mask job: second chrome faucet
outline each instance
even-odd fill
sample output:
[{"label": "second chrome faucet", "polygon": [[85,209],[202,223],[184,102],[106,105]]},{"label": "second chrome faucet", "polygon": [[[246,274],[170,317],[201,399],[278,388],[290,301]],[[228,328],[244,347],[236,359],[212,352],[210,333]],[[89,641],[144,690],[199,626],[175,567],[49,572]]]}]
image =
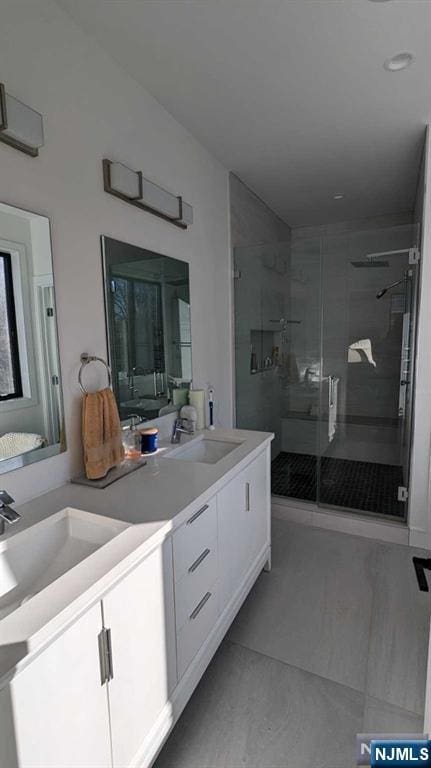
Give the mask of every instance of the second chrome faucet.
[{"label": "second chrome faucet", "polygon": [[17,522],[21,518],[20,514],[13,509],[10,505],[15,501],[5,490],[0,490],[0,536],[4,533],[5,529],[5,524],[7,523],[11,525]]}]

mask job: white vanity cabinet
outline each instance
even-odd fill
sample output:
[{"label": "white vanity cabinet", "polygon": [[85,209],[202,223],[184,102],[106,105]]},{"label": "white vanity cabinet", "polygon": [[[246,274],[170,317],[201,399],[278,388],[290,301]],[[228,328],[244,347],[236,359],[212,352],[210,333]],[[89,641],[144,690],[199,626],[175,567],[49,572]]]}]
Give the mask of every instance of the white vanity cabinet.
[{"label": "white vanity cabinet", "polygon": [[172,555],[172,541],[169,537],[163,545],[158,547],[108,593],[102,600],[103,622],[105,629],[110,631],[112,667],[107,676],[112,678],[107,682],[112,744],[113,768],[124,768],[136,760],[138,754],[145,749],[145,738],[149,736],[176,683],[175,634]]},{"label": "white vanity cabinet", "polygon": [[248,574],[259,568],[259,559],[270,560],[270,456],[267,448],[210,500],[192,512],[189,518],[173,535],[178,672],[179,681],[217,624],[219,617],[229,612],[229,604],[237,599],[244,587]]},{"label": "white vanity cabinet", "polygon": [[139,754],[147,748],[146,738],[151,739],[151,731],[167,702],[176,682],[175,638],[173,592],[172,542],[170,537],[150,553],[106,593],[101,601],[93,606],[15,676],[10,683],[0,689],[0,768],[123,768],[139,761]]},{"label": "white vanity cabinet", "polygon": [[177,647],[178,677],[181,678],[215,624],[219,614],[218,579],[219,564],[218,555],[217,510],[216,496],[206,503],[192,510],[185,523],[175,532],[173,537]]},{"label": "white vanity cabinet", "polygon": [[98,639],[102,624],[100,604],[96,604],[14,677],[9,684],[0,689],[0,768],[106,768],[111,765],[109,733],[109,714],[106,687],[101,685],[99,668]]},{"label": "white vanity cabinet", "polygon": [[247,466],[245,470],[232,480],[217,495],[220,572],[220,596],[222,605],[226,606],[238,590],[259,554],[269,547],[270,539],[270,464],[269,451],[265,451]]},{"label": "white vanity cabinet", "polygon": [[167,526],[162,534],[131,560],[122,560],[87,602],[75,605],[76,619],[64,629],[57,618],[56,635],[38,654],[28,656],[0,687],[0,768],[150,768],[166,737],[180,715],[258,575],[270,558],[270,453],[268,440],[247,464],[243,457],[238,470],[231,466],[226,484],[220,476],[215,487],[187,506],[187,515],[180,509],[182,524]]}]

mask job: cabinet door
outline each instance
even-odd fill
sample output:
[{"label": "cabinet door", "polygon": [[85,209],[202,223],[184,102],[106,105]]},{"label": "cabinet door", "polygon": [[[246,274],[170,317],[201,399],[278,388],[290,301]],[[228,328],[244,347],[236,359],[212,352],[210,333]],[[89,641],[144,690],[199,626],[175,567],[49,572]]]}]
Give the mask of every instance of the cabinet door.
[{"label": "cabinet door", "polygon": [[244,479],[246,486],[246,503],[244,519],[243,543],[246,565],[250,566],[265,546],[270,543],[270,458],[269,449],[253,461],[244,471]]},{"label": "cabinet door", "polygon": [[170,538],[154,551],[109,592],[103,600],[103,611],[104,627],[111,629],[113,679],[108,683],[114,768],[124,768],[130,764],[142,747],[145,738],[169,699],[169,695],[176,682],[175,632],[173,585],[172,543]]},{"label": "cabinet door", "polygon": [[98,635],[101,629],[101,607],[98,603],[68,629],[16,676],[9,685],[0,690],[0,766],[6,768],[108,768],[111,764],[108,704],[106,687],[101,685],[98,645]]},{"label": "cabinet door", "polygon": [[220,598],[221,602],[220,609],[223,610],[239,586],[245,569],[245,562],[243,542],[242,537],[244,532],[245,516],[245,481],[242,473],[223,488],[217,495],[218,525],[219,542]]},{"label": "cabinet door", "polygon": [[219,564],[220,570],[221,608],[223,609],[240,586],[248,570],[259,553],[270,541],[270,503],[269,480],[269,454],[266,450],[244,470],[217,494],[218,521],[219,527]]}]

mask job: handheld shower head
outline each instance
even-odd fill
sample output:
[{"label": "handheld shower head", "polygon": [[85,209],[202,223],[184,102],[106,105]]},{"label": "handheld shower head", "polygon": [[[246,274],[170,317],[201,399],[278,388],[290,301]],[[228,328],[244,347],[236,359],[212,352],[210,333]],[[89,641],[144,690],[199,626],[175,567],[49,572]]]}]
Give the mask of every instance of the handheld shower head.
[{"label": "handheld shower head", "polygon": [[386,293],[388,289],[386,288],[383,289],[376,293],[376,299],[379,299],[383,297]]},{"label": "handheld shower head", "polygon": [[385,287],[376,293],[376,299],[379,299],[383,297],[388,291],[389,290],[399,285],[404,282],[405,282],[405,277]]}]

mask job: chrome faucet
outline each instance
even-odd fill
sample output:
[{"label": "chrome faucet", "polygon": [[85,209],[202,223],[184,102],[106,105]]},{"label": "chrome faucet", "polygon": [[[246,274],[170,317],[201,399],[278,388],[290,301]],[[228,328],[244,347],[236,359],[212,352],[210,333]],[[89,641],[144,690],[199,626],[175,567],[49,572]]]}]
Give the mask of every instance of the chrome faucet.
[{"label": "chrome faucet", "polygon": [[173,428],[171,439],[171,444],[176,444],[180,443],[181,439],[181,433],[188,434],[192,434],[191,430],[187,429],[183,426],[183,421],[181,418],[177,418],[174,423]]},{"label": "chrome faucet", "polygon": [[11,507],[9,505],[15,501],[5,490],[0,490],[0,535],[4,534],[6,521],[10,525],[11,525],[17,522],[22,516]]}]

